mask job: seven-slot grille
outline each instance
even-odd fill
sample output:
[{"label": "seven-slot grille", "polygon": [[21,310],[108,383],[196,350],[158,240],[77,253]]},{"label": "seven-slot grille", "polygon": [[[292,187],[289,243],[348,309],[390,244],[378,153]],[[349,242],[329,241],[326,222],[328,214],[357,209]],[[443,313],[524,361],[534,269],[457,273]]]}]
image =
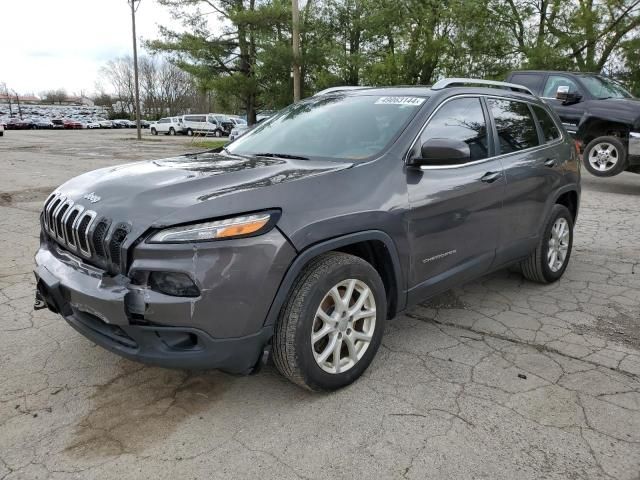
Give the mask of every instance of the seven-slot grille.
[{"label": "seven-slot grille", "polygon": [[50,195],[45,204],[43,214],[43,228],[49,237],[68,250],[114,273],[120,270],[121,257],[120,248],[128,232],[128,227],[124,223],[116,226],[110,236],[108,235],[111,225],[111,220],[104,218],[99,219],[95,211],[89,210],[58,193]]}]

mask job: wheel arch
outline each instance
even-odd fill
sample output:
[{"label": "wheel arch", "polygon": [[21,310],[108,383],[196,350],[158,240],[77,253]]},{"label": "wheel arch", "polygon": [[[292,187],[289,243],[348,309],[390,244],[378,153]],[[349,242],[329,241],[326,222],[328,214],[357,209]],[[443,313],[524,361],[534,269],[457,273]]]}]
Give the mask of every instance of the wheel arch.
[{"label": "wheel arch", "polygon": [[311,260],[324,253],[331,251],[337,251],[354,255],[359,257],[370,263],[379,273],[385,286],[388,304],[388,318],[391,318],[406,307],[406,290],[399,257],[395,244],[390,236],[384,232],[376,230],[372,230],[348,234],[320,242],[308,247],[299,253],[288,268],[271,305],[264,324],[266,326],[274,325],[300,273]]},{"label": "wheel arch", "polygon": [[578,188],[572,185],[568,185],[557,192],[554,198],[554,200],[550,207],[556,204],[564,205],[572,214],[574,223],[577,219],[578,212],[579,208],[579,202],[580,198]]},{"label": "wheel arch", "polygon": [[590,142],[596,138],[603,136],[615,136],[621,139],[626,145],[631,127],[626,123],[607,118],[595,117],[587,117],[581,124],[578,133],[578,138],[580,138],[585,148]]}]

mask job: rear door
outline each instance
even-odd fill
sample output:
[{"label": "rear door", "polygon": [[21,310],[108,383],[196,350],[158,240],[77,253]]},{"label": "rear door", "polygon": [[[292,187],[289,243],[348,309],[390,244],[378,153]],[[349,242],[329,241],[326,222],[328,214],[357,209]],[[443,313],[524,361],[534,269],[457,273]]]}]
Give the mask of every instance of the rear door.
[{"label": "rear door", "polygon": [[419,155],[420,145],[430,138],[446,138],[464,141],[470,146],[471,162],[453,166],[424,166],[420,169],[407,169],[407,175],[410,210],[408,216],[408,230],[411,253],[410,285],[409,302],[413,303],[487,271],[494,259],[497,246],[505,184],[501,161],[492,158],[494,153],[486,108],[482,99],[477,96],[463,96],[446,99],[437,109],[428,121],[410,154]]},{"label": "rear door", "polygon": [[[560,118],[564,126],[571,135],[575,135],[582,116],[585,110],[584,103],[587,94],[579,83],[575,80],[566,75],[560,74],[549,74],[546,80],[542,95],[545,101],[553,108]],[[575,103],[568,104],[556,98],[557,91],[559,87],[567,87],[570,93],[577,93],[581,95],[582,99]]]},{"label": "rear door", "polygon": [[494,124],[494,136],[499,157],[503,165],[506,178],[506,194],[504,198],[503,219],[500,228],[500,243],[496,258],[496,264],[501,264],[527,254],[535,245],[545,218],[546,207],[553,191],[557,189],[562,179],[561,165],[564,160],[557,147],[562,143],[562,136],[557,126],[545,109],[525,101],[490,96],[486,101]]}]

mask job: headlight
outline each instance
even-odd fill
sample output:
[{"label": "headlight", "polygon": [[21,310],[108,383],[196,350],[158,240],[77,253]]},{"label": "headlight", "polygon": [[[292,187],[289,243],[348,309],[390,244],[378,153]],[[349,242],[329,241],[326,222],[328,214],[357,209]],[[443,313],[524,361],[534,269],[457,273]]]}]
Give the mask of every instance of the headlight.
[{"label": "headlight", "polygon": [[151,236],[148,240],[149,243],[174,243],[208,241],[253,236],[265,233],[274,225],[280,212],[270,211],[207,222],[168,228],[160,231]]}]

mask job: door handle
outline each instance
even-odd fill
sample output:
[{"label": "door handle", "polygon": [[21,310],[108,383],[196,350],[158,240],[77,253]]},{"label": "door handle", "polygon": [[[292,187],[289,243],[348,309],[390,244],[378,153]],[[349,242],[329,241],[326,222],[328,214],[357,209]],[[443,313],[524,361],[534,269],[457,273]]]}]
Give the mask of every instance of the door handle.
[{"label": "door handle", "polygon": [[554,167],[556,163],[556,159],[554,158],[548,158],[544,161],[544,165],[547,167]]},{"label": "door handle", "polygon": [[499,171],[495,172],[488,172],[483,175],[480,180],[483,182],[488,183],[492,183],[496,180],[502,176],[502,171]]}]

